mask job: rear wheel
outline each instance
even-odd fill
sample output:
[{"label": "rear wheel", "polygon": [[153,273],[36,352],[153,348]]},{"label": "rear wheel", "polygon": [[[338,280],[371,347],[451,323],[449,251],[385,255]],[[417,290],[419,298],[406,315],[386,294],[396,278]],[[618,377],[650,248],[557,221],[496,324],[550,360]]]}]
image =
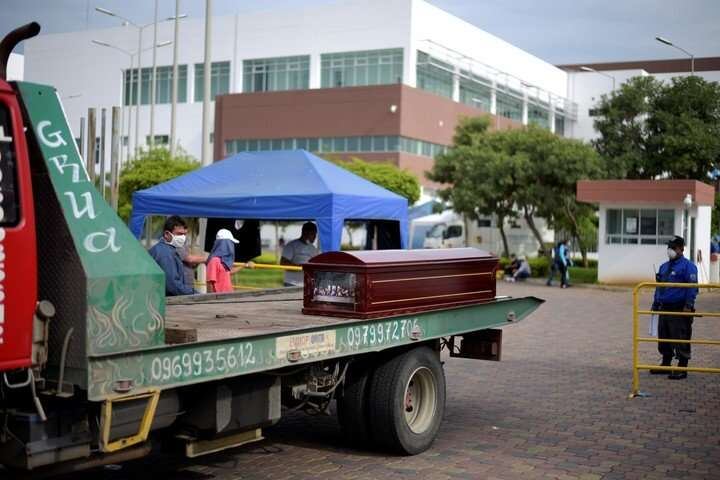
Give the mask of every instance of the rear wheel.
[{"label": "rear wheel", "polygon": [[439,429],[444,411],[446,394],[444,373],[437,352],[426,346],[420,346],[389,359],[378,367],[371,379],[369,391],[369,413],[371,421],[372,438],[378,444],[386,449],[405,454],[415,454],[423,452],[431,446]]},{"label": "rear wheel", "polygon": [[338,418],[344,438],[349,442],[357,446],[366,446],[370,439],[369,416],[369,393],[370,379],[375,365],[370,361],[354,361],[348,369],[342,392],[337,401],[337,410]]}]

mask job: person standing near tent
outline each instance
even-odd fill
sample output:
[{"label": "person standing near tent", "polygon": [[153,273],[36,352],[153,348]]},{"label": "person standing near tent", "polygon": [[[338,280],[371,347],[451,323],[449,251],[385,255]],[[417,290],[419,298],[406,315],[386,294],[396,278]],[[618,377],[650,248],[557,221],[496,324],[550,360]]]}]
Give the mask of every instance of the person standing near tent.
[{"label": "person standing near tent", "polygon": [[[217,232],[215,241],[207,262],[207,271],[206,280],[209,293],[227,293],[233,291],[232,280],[232,274],[236,273],[244,267],[235,267],[235,249],[234,245],[240,243],[228,229],[221,229]],[[244,266],[248,268],[252,268],[252,262],[247,262]]]},{"label": "person standing near tent", "polygon": [[191,284],[188,284],[184,273],[182,260],[178,250],[184,247],[186,240],[187,225],[183,219],[177,216],[171,216],[166,219],[163,228],[163,238],[155,245],[148,252],[165,273],[166,296],[189,295],[196,293]]},{"label": "person standing near tent", "polygon": [[[300,266],[311,258],[319,254],[319,250],[314,245],[317,235],[317,228],[315,224],[311,222],[307,222],[302,226],[301,237],[290,242],[283,248],[280,261],[281,265]],[[284,282],[285,286],[303,286],[303,271],[286,271],[284,277]]]}]

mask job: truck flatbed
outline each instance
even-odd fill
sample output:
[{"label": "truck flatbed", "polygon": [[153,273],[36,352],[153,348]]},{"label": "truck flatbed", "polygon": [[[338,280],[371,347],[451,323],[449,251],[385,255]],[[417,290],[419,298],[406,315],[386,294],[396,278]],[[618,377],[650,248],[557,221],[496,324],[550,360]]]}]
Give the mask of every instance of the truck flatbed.
[{"label": "truck flatbed", "polygon": [[302,305],[302,290],[298,288],[289,288],[258,293],[254,292],[222,295],[209,295],[189,297],[177,297],[169,300],[166,310],[166,328],[191,331],[196,332],[197,341],[202,342],[214,340],[293,332],[300,329],[321,327],[349,322],[345,319],[323,316],[305,315],[301,313]]},{"label": "truck flatbed", "polygon": [[90,376],[88,399],[98,401],[122,395],[117,386],[132,382],[133,391],[165,389],[258,372],[265,372],[291,366],[379,351],[399,346],[506,325],[521,320],[537,308],[542,301],[533,297],[516,298],[499,297],[491,302],[448,309],[366,320],[353,320],[331,317],[305,315],[301,313],[300,289],[278,289],[265,291],[218,295],[201,295],[167,299],[166,328],[196,331],[196,338],[188,341],[114,353],[89,356]]}]

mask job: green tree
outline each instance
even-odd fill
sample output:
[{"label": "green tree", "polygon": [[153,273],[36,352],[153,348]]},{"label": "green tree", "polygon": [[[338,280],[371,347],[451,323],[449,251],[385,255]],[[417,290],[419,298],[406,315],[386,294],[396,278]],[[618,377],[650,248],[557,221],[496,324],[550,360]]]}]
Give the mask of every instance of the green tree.
[{"label": "green tree", "polygon": [[432,180],[449,186],[438,191],[442,199],[451,203],[454,210],[470,220],[477,220],[480,215],[495,215],[503,243],[504,255],[508,256],[508,243],[504,226],[505,220],[514,218],[518,215],[513,207],[513,190],[512,178],[508,173],[506,157],[493,146],[494,140],[487,133],[490,123],[488,116],[461,119],[456,129],[453,139],[453,146],[447,152],[436,157],[433,168],[426,176]]},{"label": "green tree", "polygon": [[118,213],[126,222],[129,218],[132,207],[132,194],[139,190],[145,189],[172,179],[199,168],[200,164],[195,158],[178,148],[174,157],[171,157],[169,150],[161,146],[147,150],[143,150],[124,167],[120,176],[120,183]]},{"label": "green tree", "polygon": [[335,161],[336,164],[355,174],[368,180],[407,199],[409,205],[414,204],[420,197],[420,185],[416,176],[409,171],[403,170],[390,163],[383,163],[367,162],[358,158],[353,158],[349,161]]},{"label": "green tree", "polygon": [[[353,158],[347,161],[332,159],[336,164],[355,174],[403,197],[408,200],[408,205],[414,204],[420,197],[420,185],[416,176],[408,171],[401,169],[390,163],[377,163],[367,162],[358,158]],[[364,222],[349,221],[345,223],[345,229],[347,233],[351,244],[353,244],[353,237],[354,231],[362,227]]]},{"label": "green tree", "polygon": [[588,237],[594,230],[594,208],[575,202],[576,182],[581,179],[602,177],[602,171],[599,157],[592,147],[579,141],[562,138],[536,126],[492,132],[479,128],[479,123],[461,122],[455,137],[465,143],[453,146],[447,153],[438,157],[429,179],[451,185],[440,192],[442,197],[452,203],[455,210],[473,219],[480,215],[496,214],[504,246],[505,254],[509,253],[503,226],[504,220],[522,216],[541,247],[544,243],[535,222],[536,217],[546,218],[553,227],[567,230],[576,240],[585,256]]},{"label": "green tree", "polygon": [[720,161],[720,84],[694,76],[673,78],[670,82],[661,82],[651,77],[638,77],[632,78],[609,96],[603,96],[596,110],[595,127],[601,136],[593,142],[603,158],[607,169],[615,178],[654,178],[660,175],[667,178],[708,180],[708,174],[717,168]]}]

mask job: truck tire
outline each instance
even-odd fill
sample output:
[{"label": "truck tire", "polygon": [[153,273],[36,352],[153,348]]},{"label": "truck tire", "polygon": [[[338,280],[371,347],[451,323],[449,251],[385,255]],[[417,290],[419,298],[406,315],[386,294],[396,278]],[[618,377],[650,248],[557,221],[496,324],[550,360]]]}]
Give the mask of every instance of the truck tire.
[{"label": "truck tire", "polygon": [[343,436],[348,442],[356,446],[367,446],[370,439],[369,416],[369,393],[370,379],[375,366],[373,362],[365,360],[356,360],[349,367],[341,395],[337,398],[337,414]]},{"label": "truck tire", "polygon": [[436,436],[442,421],[446,397],[444,372],[437,352],[427,346],[419,346],[389,359],[377,367],[371,379],[369,392],[370,398],[369,409],[372,437],[376,444],[390,451],[410,455],[421,453],[430,447]]}]

